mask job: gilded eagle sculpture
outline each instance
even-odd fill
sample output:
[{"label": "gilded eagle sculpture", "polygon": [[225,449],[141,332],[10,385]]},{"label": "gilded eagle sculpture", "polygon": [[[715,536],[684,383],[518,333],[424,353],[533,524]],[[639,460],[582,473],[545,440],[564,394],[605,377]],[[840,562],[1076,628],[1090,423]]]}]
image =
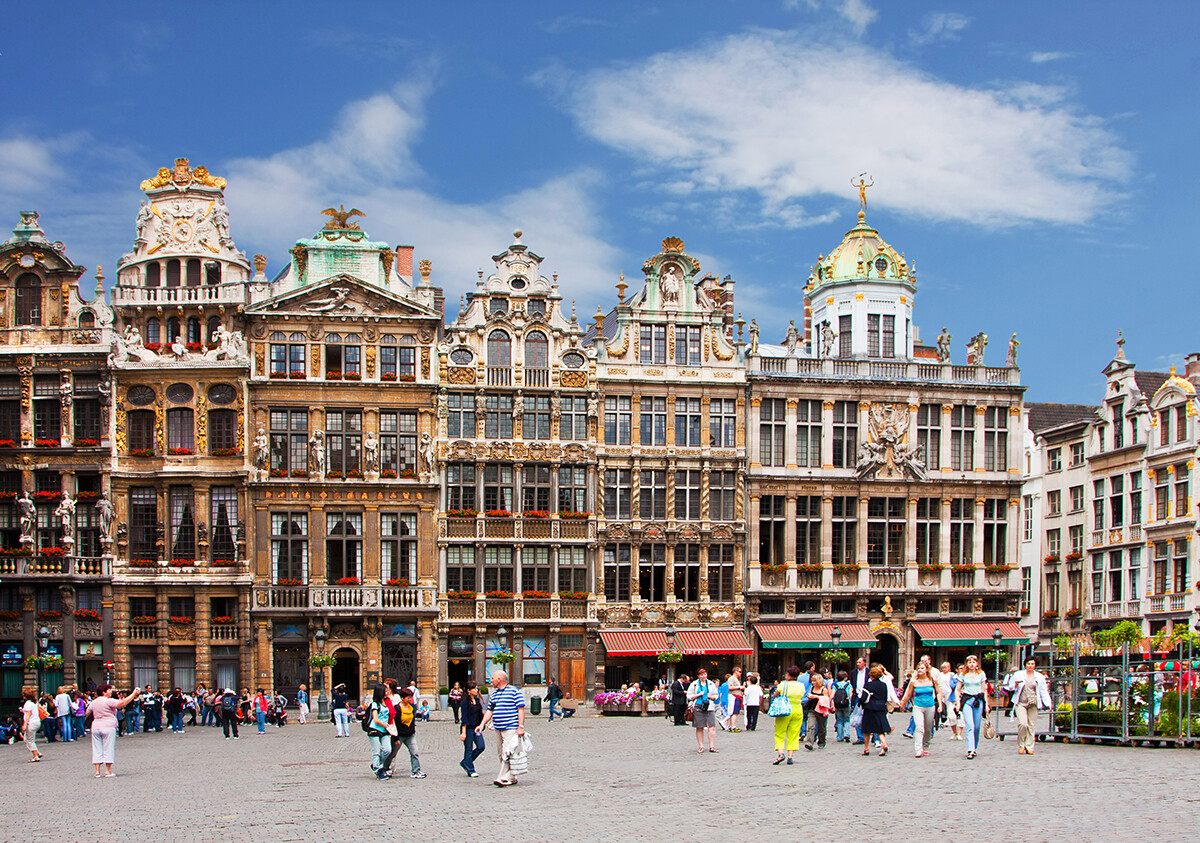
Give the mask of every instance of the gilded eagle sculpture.
[{"label": "gilded eagle sculpture", "polygon": [[359,226],[355,223],[350,221],[350,217],[357,216],[365,218],[366,214],[355,208],[348,211],[343,207],[345,206],[340,204],[338,208],[328,208],[320,212],[330,217],[330,221],[324,226],[324,230],[361,230]]}]

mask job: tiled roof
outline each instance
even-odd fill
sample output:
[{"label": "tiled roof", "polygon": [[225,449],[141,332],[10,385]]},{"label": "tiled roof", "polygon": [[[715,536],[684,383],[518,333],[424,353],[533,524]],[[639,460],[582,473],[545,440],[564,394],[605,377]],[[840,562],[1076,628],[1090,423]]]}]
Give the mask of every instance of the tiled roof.
[{"label": "tiled roof", "polygon": [[1146,371],[1135,371],[1134,375],[1136,384],[1143,395],[1148,399],[1152,398],[1159,388],[1170,377],[1169,373]]},{"label": "tiled roof", "polygon": [[1086,405],[1051,403],[1029,403],[1025,405],[1029,412],[1029,424],[1032,431],[1037,432],[1071,422],[1078,421],[1088,421],[1094,419],[1098,408],[1092,405]]}]

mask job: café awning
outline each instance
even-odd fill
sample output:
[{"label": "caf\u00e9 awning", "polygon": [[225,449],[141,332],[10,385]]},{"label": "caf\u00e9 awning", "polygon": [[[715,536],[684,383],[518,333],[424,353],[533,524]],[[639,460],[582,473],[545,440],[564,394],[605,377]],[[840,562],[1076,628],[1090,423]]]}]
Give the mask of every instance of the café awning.
[{"label": "caf\u00e9 awning", "polygon": [[994,633],[998,628],[1002,635],[1000,642],[1001,646],[1016,645],[1029,645],[1029,639],[1017,623],[1009,621],[997,622],[914,622],[910,624],[926,646],[982,647],[995,646]]},{"label": "caf\u00e9 awning", "polygon": [[[675,649],[687,655],[749,654],[753,651],[743,630],[736,628],[716,628],[718,629],[678,630],[675,634]],[[623,657],[654,656],[671,648],[667,636],[662,630],[600,630],[600,636],[608,656]]]},{"label": "caf\u00e9 awning", "polygon": [[812,623],[758,623],[753,626],[765,649],[834,649],[832,634],[836,626],[840,634],[837,647],[860,647],[875,646],[876,640],[868,626],[862,623],[851,623],[839,624],[811,622]]}]

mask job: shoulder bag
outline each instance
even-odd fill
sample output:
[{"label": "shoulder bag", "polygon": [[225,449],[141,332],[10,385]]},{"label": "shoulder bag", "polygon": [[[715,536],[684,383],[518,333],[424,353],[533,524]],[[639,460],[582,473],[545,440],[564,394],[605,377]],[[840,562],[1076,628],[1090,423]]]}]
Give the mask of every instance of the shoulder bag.
[{"label": "shoulder bag", "polygon": [[768,716],[773,717],[779,717],[790,716],[792,712],[790,699],[787,693],[787,681],[777,688],[776,693],[773,697],[767,712]]}]

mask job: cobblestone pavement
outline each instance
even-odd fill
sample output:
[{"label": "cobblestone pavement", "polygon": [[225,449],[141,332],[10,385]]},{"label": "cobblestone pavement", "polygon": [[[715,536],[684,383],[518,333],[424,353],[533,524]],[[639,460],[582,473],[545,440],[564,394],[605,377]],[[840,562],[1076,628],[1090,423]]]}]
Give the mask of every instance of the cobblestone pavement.
[{"label": "cobblestone pavement", "polygon": [[292,725],[257,737],[252,726],[236,741],[224,741],[219,729],[188,728],[183,735],[149,734],[119,739],[114,779],[93,779],[89,741],[43,745],[44,763],[28,765],[22,745],[0,746],[0,766],[6,799],[0,840],[98,839],[181,840],[212,834],[222,841],[362,840],[370,833],[408,832],[408,839],[487,841],[514,838],[542,841],[613,840],[713,840],[743,837],[735,829],[798,830],[834,818],[842,829],[859,818],[866,840],[886,829],[914,828],[944,835],[957,818],[973,840],[1117,840],[1148,832],[1160,840],[1183,839],[1200,802],[1197,751],[1040,743],[1034,758],[1018,757],[1014,740],[985,742],[976,761],[966,761],[962,744],[937,735],[929,758],[914,759],[897,714],[888,758],[864,757],[846,743],[796,755],[796,766],[773,766],[772,720],[763,718],[756,733],[718,734],[719,754],[697,754],[691,727],[671,727],[661,718],[608,718],[582,715],[565,722],[530,718],[531,770],[519,786],[501,790],[490,785],[497,768],[493,735],[478,763],[480,779],[468,779],[456,765],[462,753],[452,721],[422,723],[417,734],[427,780],[409,780],[406,751],[397,756],[397,778],[380,783],[369,772],[367,740],[355,724],[351,739],[335,739],[332,724]]}]

